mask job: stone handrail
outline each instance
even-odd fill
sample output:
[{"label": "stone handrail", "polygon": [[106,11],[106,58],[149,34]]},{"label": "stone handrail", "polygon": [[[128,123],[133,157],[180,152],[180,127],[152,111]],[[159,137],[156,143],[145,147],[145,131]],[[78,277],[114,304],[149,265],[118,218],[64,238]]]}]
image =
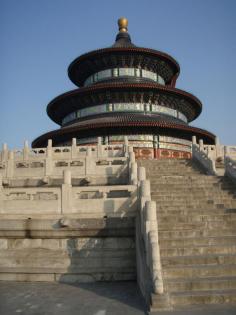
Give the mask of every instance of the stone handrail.
[{"label": "stone handrail", "polygon": [[236,160],[231,159],[230,157],[226,156],[225,159],[225,175],[229,177],[236,183]]},{"label": "stone handrail", "polygon": [[56,159],[71,159],[84,157],[87,155],[94,157],[123,157],[127,155],[128,140],[125,138],[124,144],[108,145],[102,145],[100,139],[99,140],[97,145],[85,146],[77,146],[75,137],[74,139],[73,137],[71,146],[61,147],[52,147],[52,141],[48,139],[48,144],[46,148],[35,148],[33,149],[29,148],[27,140],[25,141],[23,150],[9,150],[6,144],[3,145],[2,151],[0,151],[0,162],[7,161],[9,159],[13,159],[17,161],[38,160],[47,158]]},{"label": "stone handrail", "polygon": [[[151,275],[152,285],[154,293],[159,294],[163,294],[164,290],[163,286],[162,271],[160,259],[160,251],[158,239],[158,224],[156,214],[156,203],[151,200],[150,187],[150,181],[145,179],[141,179],[138,199],[140,202],[139,207],[140,205],[141,230],[144,241],[146,252],[146,262],[149,269]],[[141,169],[137,170],[143,177],[144,171]]]},{"label": "stone handrail", "polygon": [[216,175],[216,172],[215,161],[209,157],[205,151],[199,146],[198,145],[193,143],[192,146],[192,155],[193,159],[197,160],[203,167],[207,172],[210,175]]},{"label": "stone handrail", "polygon": [[140,228],[136,227],[136,229],[140,230],[141,238],[143,242],[145,251],[146,263],[147,268],[149,272],[152,284],[152,291],[156,294],[163,294],[164,292],[162,275],[162,271],[160,259],[160,251],[158,239],[158,224],[156,214],[156,204],[151,198],[150,181],[146,179],[146,171],[144,167],[137,167],[137,163],[133,162],[134,156],[130,151],[130,171],[131,175],[130,178],[132,183],[136,183],[138,187],[138,212],[139,220],[136,221],[140,223]]},{"label": "stone handrail", "polygon": [[[127,167],[127,163],[128,145],[122,145],[122,156],[116,156],[116,154],[109,156],[104,152],[110,152],[110,146],[86,147],[85,155],[74,157],[65,153],[61,153],[57,156],[53,157],[52,153],[45,156],[38,156],[37,159],[28,155],[26,159],[19,159],[15,156],[14,151],[9,151],[7,158],[5,153],[4,158],[0,163],[0,173],[4,179],[21,178],[29,178],[33,177],[36,178],[61,177],[65,169],[70,169],[75,176],[81,176],[98,175],[96,176],[116,175],[119,170],[121,174]],[[99,149],[100,153],[94,156],[92,150]],[[56,146],[53,150],[57,150]],[[67,150],[71,148],[63,148]]]},{"label": "stone handrail", "polygon": [[216,145],[208,145],[204,144],[202,140],[200,140],[199,142],[199,146],[198,144],[194,144],[196,145],[200,148],[199,149],[207,155],[207,157],[214,161],[217,161],[217,159],[222,158],[223,158],[224,154],[224,146],[218,144]]},{"label": "stone handrail", "polygon": [[137,174],[137,162],[135,160],[135,153],[133,151],[133,147],[131,146],[129,147],[128,148],[128,159],[129,177],[129,183],[133,185],[137,185],[138,181]]},{"label": "stone handrail", "polygon": [[193,136],[192,139],[192,145],[195,145],[200,148],[201,151],[206,153],[207,156],[212,160],[217,162],[221,162],[223,161],[225,156],[227,156],[233,159],[236,159],[236,146],[228,145],[224,145],[220,144],[219,140],[220,139],[216,137],[215,142],[215,144],[209,145],[210,144],[205,144],[201,138],[199,141],[199,143],[197,143],[197,141],[196,136]]},{"label": "stone handrail", "polygon": [[99,186],[72,186],[71,171],[66,169],[63,173],[63,184],[57,187],[4,187],[0,175],[0,214],[19,215],[57,214],[68,214],[75,213],[80,215],[83,214],[98,214],[99,216],[108,215],[128,215],[136,212],[137,206],[137,187],[133,185],[121,185]]},{"label": "stone handrail", "polygon": [[236,160],[236,146],[232,146],[228,145],[229,146],[224,146],[224,153],[225,157],[229,157],[230,158]]}]

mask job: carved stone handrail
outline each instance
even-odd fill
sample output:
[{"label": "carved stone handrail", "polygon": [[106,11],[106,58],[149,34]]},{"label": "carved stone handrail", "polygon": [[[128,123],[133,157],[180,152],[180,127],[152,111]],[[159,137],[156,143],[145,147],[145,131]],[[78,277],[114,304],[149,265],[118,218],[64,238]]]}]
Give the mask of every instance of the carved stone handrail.
[{"label": "carved stone handrail", "polygon": [[215,165],[215,161],[209,157],[208,156],[205,151],[201,149],[201,146],[199,146],[196,144],[192,144],[192,155],[193,159],[197,160],[203,167],[206,170],[209,175],[215,175],[217,174]]},{"label": "carved stone handrail", "polygon": [[159,294],[163,294],[164,290],[163,287],[162,270],[160,260],[160,252],[158,238],[158,224],[156,216],[156,203],[151,200],[150,189],[150,182],[147,180],[142,180],[140,183],[140,187],[138,199],[140,200],[140,210],[141,224],[142,238],[143,236],[146,252],[146,262],[149,269],[151,275],[152,285],[154,293]]},{"label": "carved stone handrail", "polygon": [[128,148],[128,157],[129,175],[129,183],[132,185],[136,185],[138,184],[137,171],[138,167],[137,166],[137,162],[135,160],[135,155],[133,151],[133,147],[131,146],[129,147]]},{"label": "carved stone handrail", "polygon": [[[3,146],[3,150],[1,154],[2,160],[0,160],[0,172],[5,179],[20,178],[28,178],[35,177],[39,178],[50,177],[61,177],[64,170],[69,169],[78,176],[96,175],[117,174],[117,172],[123,170],[127,167],[128,147],[127,143],[123,144],[118,147],[119,154],[117,156],[116,146],[100,145],[94,146],[82,147],[83,151],[80,155],[80,151],[72,153],[75,150],[79,150],[82,148],[78,146],[65,147],[61,148],[51,146],[50,140],[47,148],[35,149],[37,154],[33,156],[29,153],[29,148],[25,145],[24,149],[18,153],[14,150],[9,151],[6,146]],[[61,152],[54,153],[58,150]]]},{"label": "carved stone handrail", "polygon": [[227,156],[225,158],[225,175],[232,179],[236,184],[236,160],[234,160],[231,158]]},{"label": "carved stone handrail", "polygon": [[83,146],[77,145],[75,137],[72,140],[72,145],[64,147],[56,147],[52,146],[52,140],[49,139],[47,147],[43,148],[35,148],[33,149],[29,148],[28,142],[26,140],[22,149],[9,150],[6,144],[3,144],[2,151],[0,151],[0,162],[7,161],[10,157],[10,152],[12,152],[12,158],[16,161],[22,161],[43,159],[47,158],[56,159],[66,159],[70,158],[71,159],[84,157],[88,155],[95,157],[125,157],[127,154],[128,141],[126,136],[123,144],[109,145],[108,144],[102,145],[99,137],[97,145]]},{"label": "carved stone handrail", "polygon": [[201,138],[199,141],[199,145],[197,142],[196,136],[193,136],[192,139],[192,145],[196,145],[200,150],[200,151],[205,152],[208,157],[209,158],[214,161],[218,162],[222,162],[226,156],[230,157],[232,159],[236,159],[236,146],[230,145],[221,145],[218,137],[215,138],[215,144],[210,144],[212,145],[206,144],[205,144]]},{"label": "carved stone handrail", "polygon": [[[143,268],[148,270],[149,274],[152,284],[152,291],[156,294],[163,294],[164,292],[161,263],[160,258],[160,251],[158,239],[158,224],[156,214],[156,203],[151,200],[151,196],[150,181],[146,179],[146,171],[144,167],[137,167],[137,163],[135,161],[135,156],[132,147],[129,147],[129,174],[130,184],[137,185],[138,199],[138,212],[139,220],[137,220],[141,226],[135,228],[140,231],[140,235],[144,245],[146,260],[146,268]],[[140,288],[142,292],[145,289]]]}]

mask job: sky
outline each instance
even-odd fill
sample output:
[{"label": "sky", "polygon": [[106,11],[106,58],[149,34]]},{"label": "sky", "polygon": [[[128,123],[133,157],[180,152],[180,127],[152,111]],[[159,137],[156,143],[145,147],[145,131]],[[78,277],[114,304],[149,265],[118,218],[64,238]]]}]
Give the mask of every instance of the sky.
[{"label": "sky", "polygon": [[69,79],[67,75],[67,69],[70,63],[78,56],[91,50],[111,46],[114,41],[118,30],[117,19],[123,15],[129,19],[129,32],[133,42],[138,46],[153,48],[168,53],[179,62],[181,69],[179,78],[176,86],[193,94],[199,98],[203,105],[202,115],[190,124],[205,129],[219,136],[221,144],[236,145],[236,102],[235,98],[236,82],[236,0],[230,0],[124,0],[19,0],[0,0],[0,140],[0,144],[6,142],[10,148],[21,148],[25,139],[31,143],[33,139],[46,132],[59,127],[49,119],[46,113],[46,106],[55,97],[76,87]]}]

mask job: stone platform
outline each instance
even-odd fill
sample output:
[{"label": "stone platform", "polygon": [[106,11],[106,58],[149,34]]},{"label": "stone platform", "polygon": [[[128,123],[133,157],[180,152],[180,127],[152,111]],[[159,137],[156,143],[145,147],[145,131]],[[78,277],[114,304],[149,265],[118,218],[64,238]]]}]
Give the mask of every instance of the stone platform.
[{"label": "stone platform", "polygon": [[[124,280],[123,289],[131,281],[136,281],[133,288],[139,287],[148,306],[152,311],[171,310],[194,305],[236,304],[236,248],[235,244],[236,208],[235,184],[230,175],[235,173],[234,163],[230,159],[228,164],[230,171],[224,176],[217,176],[215,172],[216,168],[203,154],[205,163],[201,163],[201,159],[183,159],[143,160],[136,162],[133,148],[128,146],[127,142],[121,146],[98,146],[83,148],[73,145],[67,148],[52,147],[49,142],[48,148],[31,151],[26,145],[23,151],[7,151],[1,152],[0,188],[0,281],[21,281],[15,285],[19,288],[29,287],[25,282],[43,282],[36,285],[36,295],[44,294],[42,287],[45,281],[64,283],[77,289],[71,302],[77,311],[83,303],[83,292],[78,289],[84,288],[104,287],[104,292],[108,292],[108,297],[118,290],[118,300],[127,293],[119,286]],[[96,281],[104,284],[89,284],[83,288],[80,284]],[[99,299],[98,307],[107,303],[109,310],[109,303]],[[98,309],[94,314],[105,314],[103,309]],[[17,308],[14,312],[22,313],[23,309]],[[106,286],[109,281],[118,282],[111,285]],[[47,300],[47,296],[42,295],[41,300]]]}]

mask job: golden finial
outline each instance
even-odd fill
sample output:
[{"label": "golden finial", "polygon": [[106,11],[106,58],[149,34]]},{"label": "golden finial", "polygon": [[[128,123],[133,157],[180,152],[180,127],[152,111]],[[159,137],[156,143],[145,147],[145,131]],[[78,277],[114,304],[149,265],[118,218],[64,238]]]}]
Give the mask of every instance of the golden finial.
[{"label": "golden finial", "polygon": [[118,19],[118,24],[120,33],[121,32],[127,32],[128,30],[128,20],[126,18],[122,17]]}]

